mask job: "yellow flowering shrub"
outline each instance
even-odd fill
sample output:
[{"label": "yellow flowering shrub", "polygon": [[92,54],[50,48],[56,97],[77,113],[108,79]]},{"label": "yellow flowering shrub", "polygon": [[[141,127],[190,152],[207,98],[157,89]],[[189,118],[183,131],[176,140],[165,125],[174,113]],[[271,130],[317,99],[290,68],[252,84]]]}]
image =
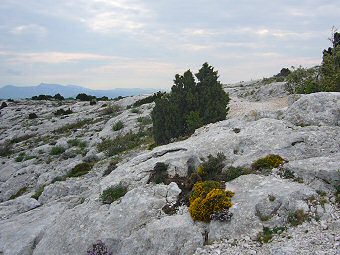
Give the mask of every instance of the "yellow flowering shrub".
[{"label": "yellow flowering shrub", "polygon": [[265,169],[270,169],[279,167],[279,165],[283,164],[285,160],[280,156],[278,155],[270,154],[263,158],[261,158],[257,160],[252,164],[252,168],[256,170]]},{"label": "yellow flowering shrub", "polygon": [[222,211],[223,210],[232,207],[231,198],[234,194],[233,192],[224,190],[220,186],[222,185],[218,182],[212,181],[207,181],[205,182],[200,182],[196,183],[192,192],[190,199],[190,204],[189,211],[194,221],[200,221],[209,222],[210,218],[213,213]]}]

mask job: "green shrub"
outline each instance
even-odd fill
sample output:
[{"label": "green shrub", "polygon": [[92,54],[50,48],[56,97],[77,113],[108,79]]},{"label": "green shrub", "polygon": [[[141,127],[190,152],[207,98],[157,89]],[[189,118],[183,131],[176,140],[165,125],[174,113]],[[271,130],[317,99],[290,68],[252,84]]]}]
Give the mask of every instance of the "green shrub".
[{"label": "green shrub", "polygon": [[21,196],[27,192],[27,187],[22,187],[24,188],[19,189],[16,194],[13,195],[8,199],[12,200],[16,198]]},{"label": "green shrub", "polygon": [[37,191],[36,189],[36,192],[30,197],[36,199],[37,201],[39,197],[40,197],[44,190],[45,186],[44,185],[40,187],[39,187]]},{"label": "green shrub", "polygon": [[278,167],[286,161],[279,155],[270,154],[263,158],[261,158],[255,161],[252,165],[252,169],[255,170],[270,170]]},{"label": "green shrub", "polygon": [[152,103],[153,102],[157,99],[163,97],[161,96],[165,95],[165,92],[158,91],[160,92],[155,93],[152,95],[142,99],[136,101],[133,105],[133,107],[138,107],[144,104]]},{"label": "green shrub", "polygon": [[152,172],[148,181],[148,183],[152,182],[158,184],[160,183],[169,184],[165,182],[168,178],[167,169],[168,169],[168,165],[164,163],[160,162],[157,162]]},{"label": "green shrub", "polygon": [[117,131],[123,129],[124,127],[124,123],[121,121],[119,121],[115,123],[112,128],[114,130],[112,131]]},{"label": "green shrub", "polygon": [[227,182],[237,178],[242,175],[246,175],[250,174],[255,173],[255,171],[251,169],[243,167],[234,167],[230,166],[232,167],[228,167],[224,172],[225,179],[223,180],[227,181]]},{"label": "green shrub", "polygon": [[231,198],[234,194],[233,192],[225,190],[221,188],[221,184],[219,182],[209,181],[203,182],[197,182],[194,186],[193,190],[190,197],[190,204],[189,211],[191,216],[195,221],[199,221],[208,222],[211,220],[211,216],[215,213],[220,212],[226,210],[232,206]]},{"label": "green shrub", "polygon": [[110,115],[117,116],[119,112],[123,111],[122,110],[120,106],[116,105],[108,105],[107,107],[102,110],[102,114],[105,115]]},{"label": "green shrub", "polygon": [[67,177],[78,177],[86,174],[92,169],[93,165],[93,163],[90,163],[84,162],[75,166],[66,176]]},{"label": "green shrub", "polygon": [[117,184],[119,185],[112,186],[103,191],[103,192],[100,196],[102,203],[106,204],[110,204],[115,201],[121,197],[123,197],[127,192],[127,187],[121,184]]},{"label": "green shrub", "polygon": [[56,146],[52,147],[50,154],[51,155],[59,155],[65,152],[65,148],[61,146]]},{"label": "green shrub", "polygon": [[224,161],[226,158],[224,154],[220,152],[221,153],[218,153],[216,157],[209,155],[206,160],[204,160],[202,164],[198,167],[197,171],[200,176],[201,176],[203,180],[219,180],[223,177],[221,175],[223,167],[225,166]]},{"label": "green shrub", "polygon": [[157,144],[166,144],[175,138],[191,135],[194,130],[200,126],[219,121],[224,120],[229,109],[227,106],[229,102],[229,95],[223,90],[221,82],[218,79],[218,73],[213,67],[208,65],[208,63],[204,63],[202,67],[196,75],[197,81],[190,70],[186,71],[183,75],[175,75],[175,85],[172,86],[170,93],[163,95],[155,100],[155,106],[152,112],[154,139]]}]

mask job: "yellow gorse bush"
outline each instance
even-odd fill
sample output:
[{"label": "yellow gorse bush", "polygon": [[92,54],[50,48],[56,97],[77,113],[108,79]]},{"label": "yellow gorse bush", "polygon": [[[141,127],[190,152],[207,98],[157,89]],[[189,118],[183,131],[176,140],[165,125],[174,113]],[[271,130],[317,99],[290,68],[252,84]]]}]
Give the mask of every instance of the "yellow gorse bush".
[{"label": "yellow gorse bush", "polygon": [[232,207],[231,198],[234,194],[233,192],[225,190],[221,188],[221,184],[219,182],[211,181],[207,181],[205,182],[199,182],[195,184],[190,199],[190,204],[189,211],[193,220],[208,222],[210,221],[210,217],[213,213],[222,211],[223,210]]}]

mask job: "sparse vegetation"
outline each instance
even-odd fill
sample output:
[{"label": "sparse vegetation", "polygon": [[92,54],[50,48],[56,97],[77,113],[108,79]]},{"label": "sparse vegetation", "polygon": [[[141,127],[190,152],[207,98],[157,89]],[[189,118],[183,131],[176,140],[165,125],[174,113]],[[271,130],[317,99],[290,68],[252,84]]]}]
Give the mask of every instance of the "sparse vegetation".
[{"label": "sparse vegetation", "polygon": [[45,187],[44,185],[40,187],[39,187],[31,197],[32,198],[36,199],[37,201],[43,192]]},{"label": "sparse vegetation", "polygon": [[105,115],[111,115],[116,116],[122,111],[121,107],[118,106],[118,105],[112,104],[114,105],[109,105],[105,107],[102,111],[102,114]]},{"label": "sparse vegetation", "polygon": [[148,131],[141,131],[137,133],[132,133],[132,132],[125,134],[127,135],[118,136],[114,139],[106,139],[104,140],[99,144],[97,146],[98,151],[102,152],[103,151],[108,155],[106,156],[111,156],[118,155],[118,154],[135,148],[149,141],[150,139],[150,132]]},{"label": "sparse vegetation", "polygon": [[130,112],[135,114],[139,114],[142,112],[137,108],[132,108]]},{"label": "sparse vegetation", "polygon": [[59,116],[72,114],[73,112],[69,107],[67,110],[61,109],[59,109],[55,112],[54,113],[55,116]]},{"label": "sparse vegetation", "polygon": [[21,152],[15,159],[16,162],[20,162],[29,160],[35,158],[32,156],[26,155],[26,154],[25,152]]},{"label": "sparse vegetation", "polygon": [[102,203],[106,204],[110,204],[115,201],[124,196],[127,192],[127,187],[121,184],[117,184],[119,185],[112,186],[103,191],[103,192],[100,197]]},{"label": "sparse vegetation", "polygon": [[146,116],[144,117],[139,117],[137,118],[137,122],[141,124],[140,125],[144,126],[152,124],[152,119],[150,117]]},{"label": "sparse vegetation", "polygon": [[297,226],[300,225],[306,221],[310,219],[310,217],[308,213],[305,213],[303,209],[300,209],[289,213],[287,220],[288,223],[293,226]]},{"label": "sparse vegetation", "polygon": [[104,170],[103,177],[104,177],[108,175],[117,168],[117,164],[120,162],[120,158],[117,157],[113,159],[109,164],[109,165],[105,171]]},{"label": "sparse vegetation", "polygon": [[50,152],[50,155],[59,155],[65,152],[65,148],[61,146],[56,146],[52,147],[52,148]]},{"label": "sparse vegetation", "polygon": [[162,183],[169,184],[165,182],[168,178],[167,169],[168,169],[168,165],[162,162],[157,162],[152,172],[148,181],[148,183],[152,182],[157,184]]},{"label": "sparse vegetation", "polygon": [[22,188],[18,190],[16,194],[13,195],[8,199],[12,200],[21,196],[27,192],[27,187],[22,187]]},{"label": "sparse vegetation", "polygon": [[78,147],[82,149],[86,148],[87,144],[86,141],[83,141],[79,139],[71,139],[67,141],[68,144],[73,147]]},{"label": "sparse vegetation", "polygon": [[75,166],[75,167],[65,176],[70,178],[74,177],[78,177],[87,174],[92,168],[94,164],[92,163],[83,162]]},{"label": "sparse vegetation", "polygon": [[113,128],[112,126],[113,131],[117,131],[123,129],[124,127],[124,123],[121,121],[117,121],[119,122],[114,123]]},{"label": "sparse vegetation", "polygon": [[255,171],[249,168],[241,167],[229,167],[223,172],[225,177],[224,180],[227,181],[227,182],[237,178],[242,175],[252,174],[256,172]]},{"label": "sparse vegetation", "polygon": [[94,120],[90,119],[83,119],[85,120],[81,120],[75,123],[68,124],[62,127],[55,130],[54,132],[59,134],[64,133],[77,129],[79,129],[94,122]]},{"label": "sparse vegetation", "polygon": [[257,241],[261,243],[267,243],[271,241],[274,235],[280,234],[287,229],[284,227],[276,227],[272,228],[272,229],[267,227],[263,227],[263,231],[259,233],[257,237]]}]

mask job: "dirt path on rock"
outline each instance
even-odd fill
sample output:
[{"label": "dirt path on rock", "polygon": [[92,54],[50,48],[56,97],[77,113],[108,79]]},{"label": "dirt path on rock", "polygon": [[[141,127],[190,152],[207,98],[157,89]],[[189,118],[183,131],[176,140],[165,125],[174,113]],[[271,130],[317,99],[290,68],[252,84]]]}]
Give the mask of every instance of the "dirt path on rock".
[{"label": "dirt path on rock", "polygon": [[228,115],[229,118],[239,117],[242,116],[251,111],[275,111],[283,108],[288,107],[288,97],[286,96],[284,97],[271,99],[267,101],[255,102],[248,101],[245,99],[240,98],[236,97],[232,97],[229,105],[230,109]]}]

